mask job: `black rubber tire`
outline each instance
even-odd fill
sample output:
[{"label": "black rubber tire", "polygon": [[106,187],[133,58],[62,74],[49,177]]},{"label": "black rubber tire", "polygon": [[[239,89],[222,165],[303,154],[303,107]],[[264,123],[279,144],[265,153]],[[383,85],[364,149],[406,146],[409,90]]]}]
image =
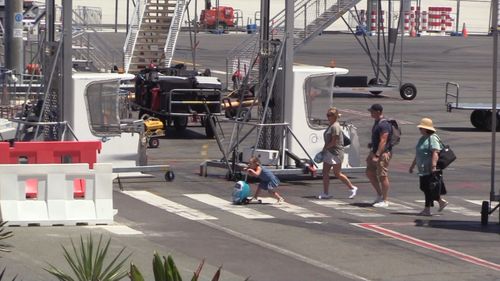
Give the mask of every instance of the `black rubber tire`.
[{"label": "black rubber tire", "polygon": [[417,89],[416,88],[413,84],[409,83],[405,83],[407,84],[403,84],[400,89],[400,96],[405,100],[412,100],[416,97],[417,93]]},{"label": "black rubber tire", "polygon": [[491,111],[485,111],[483,126],[483,128],[482,129],[486,131],[491,131],[492,128]]},{"label": "black rubber tire", "polygon": [[382,91],[370,91],[370,93],[374,95],[378,95],[382,93]]},{"label": "black rubber tire", "polygon": [[174,126],[177,131],[182,131],[186,129],[188,124],[188,117],[186,116],[177,116],[173,118],[173,120]]},{"label": "black rubber tire", "polygon": [[383,83],[384,82],[380,79],[378,79],[378,82],[376,78],[373,78],[369,80],[368,85],[382,85]]},{"label": "black rubber tire", "polygon": [[250,121],[251,117],[251,113],[249,108],[241,108],[238,114],[237,119],[239,121],[246,122]]},{"label": "black rubber tire", "polygon": [[150,138],[148,143],[148,147],[151,148],[158,148],[159,146],[159,139],[155,138]]},{"label": "black rubber tire", "polygon": [[480,130],[483,130],[484,126],[484,122],[486,114],[486,111],[484,110],[473,110],[470,116],[470,120],[472,125],[476,128]]},{"label": "black rubber tire", "polygon": [[489,205],[489,201],[484,201],[482,202],[481,211],[481,225],[485,225],[484,226],[488,224],[489,210],[490,209]]},{"label": "black rubber tire", "polygon": [[173,171],[167,171],[164,176],[166,181],[170,182],[174,180],[175,179],[175,175]]}]

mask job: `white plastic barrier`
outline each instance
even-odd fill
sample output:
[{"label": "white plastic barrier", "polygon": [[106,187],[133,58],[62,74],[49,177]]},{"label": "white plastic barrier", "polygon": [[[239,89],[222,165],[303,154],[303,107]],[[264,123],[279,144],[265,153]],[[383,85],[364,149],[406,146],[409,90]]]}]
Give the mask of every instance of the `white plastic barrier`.
[{"label": "white plastic barrier", "polygon": [[89,169],[88,164],[20,164],[0,165],[0,217],[2,221],[8,221],[8,225],[18,225],[22,226],[33,225],[65,225],[88,224],[108,224],[113,223],[112,179],[112,164],[96,163],[93,169]]}]

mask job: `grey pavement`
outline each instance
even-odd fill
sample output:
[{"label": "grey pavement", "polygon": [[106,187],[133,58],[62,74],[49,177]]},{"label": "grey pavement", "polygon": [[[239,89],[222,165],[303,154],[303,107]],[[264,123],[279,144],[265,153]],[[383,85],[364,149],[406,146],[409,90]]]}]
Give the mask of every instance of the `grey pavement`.
[{"label": "grey pavement", "polygon": [[[7,276],[19,275],[22,280],[56,280],[41,269],[48,264],[65,265],[60,245],[69,245],[70,238],[79,239],[79,235],[100,234],[111,238],[114,253],[124,246],[132,254],[131,259],[145,273],[147,280],[153,280],[151,265],[154,250],[163,255],[171,253],[182,271],[183,278],[187,280],[200,261],[205,257],[206,267],[203,271],[203,280],[208,280],[219,265],[223,266],[222,280],[243,280],[249,276],[255,281],[304,280],[500,280],[500,231],[498,211],[492,215],[488,226],[481,227],[477,202],[488,200],[490,189],[491,133],[478,131],[470,124],[468,111],[445,112],[444,89],[446,81],[459,82],[461,94],[466,100],[488,102],[491,98],[492,37],[470,37],[466,39],[458,37],[426,37],[405,39],[404,81],[414,83],[419,91],[414,101],[401,100],[397,91],[387,91],[376,97],[367,93],[335,95],[334,102],[343,114],[342,118],[351,122],[358,128],[363,156],[369,151],[366,147],[372,122],[366,110],[372,103],[384,104],[385,115],[400,120],[403,128],[403,141],[396,147],[391,167],[390,209],[370,208],[368,203],[374,198],[374,192],[363,173],[348,174],[360,190],[355,200],[347,200],[348,190],[335,178],[331,183],[334,199],[317,202],[313,197],[321,192],[321,180],[303,176],[283,178],[280,190],[288,203],[325,216],[302,217],[272,205],[249,205],[250,212],[259,212],[273,217],[268,219],[247,219],[188,196],[194,194],[209,195],[229,201],[233,183],[224,179],[224,169],[210,169],[207,177],[199,177],[199,165],[204,159],[221,159],[216,142],[205,138],[203,127],[194,127],[180,133],[169,129],[157,149],[148,150],[150,164],[170,164],[176,176],[173,182],[164,182],[161,172],[145,178],[121,179],[125,192],[121,192],[116,182],[114,188],[115,225],[99,227],[25,227],[9,228],[16,235],[8,241],[13,247],[11,253],[1,253],[0,264],[7,266]],[[441,137],[454,148],[458,158],[445,173],[449,205],[443,213],[432,217],[421,217],[416,215],[423,207],[423,195],[418,188],[418,177],[407,172],[414,155],[414,147],[419,135],[416,125],[422,117],[432,117]],[[368,59],[351,35],[324,34],[296,53],[295,63],[324,65],[335,59],[337,66],[350,69],[351,74],[372,76]],[[224,71],[227,52],[248,35],[238,34],[213,35],[200,33],[197,63],[203,68]],[[129,196],[131,191],[145,191],[213,216],[216,220],[192,220]],[[180,35],[175,61],[188,63],[191,59],[188,34]],[[120,227],[137,231],[141,234],[127,234]]]}]

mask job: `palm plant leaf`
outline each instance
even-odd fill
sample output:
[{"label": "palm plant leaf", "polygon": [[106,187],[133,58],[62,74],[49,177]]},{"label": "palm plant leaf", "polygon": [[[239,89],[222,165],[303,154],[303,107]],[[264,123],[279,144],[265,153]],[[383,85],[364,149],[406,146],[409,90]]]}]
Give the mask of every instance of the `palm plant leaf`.
[{"label": "palm plant leaf", "polygon": [[129,276],[131,280],[132,281],[144,281],[144,279],[138,268],[132,263],[130,265],[130,269]]},{"label": "palm plant leaf", "polygon": [[[0,241],[7,239],[13,236],[13,235],[12,231],[6,231],[6,230],[3,226],[8,222],[6,221],[1,221],[0,224]],[[12,247],[8,244],[6,244],[2,242],[0,242],[0,251],[5,252],[9,252],[11,251],[7,248]]]},{"label": "palm plant leaf", "polygon": [[193,277],[192,277],[191,281],[197,281],[198,279],[204,264],[204,260],[205,262],[204,258],[200,263],[197,269],[194,273]]},{"label": "palm plant leaf", "polygon": [[154,252],[153,263],[153,271],[155,279],[155,281],[167,281],[166,276],[166,271],[165,273],[166,268],[163,266],[162,261],[158,253],[156,252]]},{"label": "palm plant leaf", "polygon": [[80,239],[79,248],[77,248],[73,240],[71,240],[71,250],[68,250],[66,247],[62,246],[65,259],[70,267],[75,278],[57,268],[50,264],[45,270],[62,281],[112,281],[119,280],[127,276],[127,271],[123,269],[125,263],[130,256],[130,254],[124,258],[123,255],[125,248],[123,248],[109,261],[107,266],[104,266],[106,260],[108,256],[108,252],[111,241],[110,237],[106,242],[103,242],[103,236],[101,235],[97,244],[97,246],[95,246],[93,238],[90,233],[86,242],[81,235]]},{"label": "palm plant leaf", "polygon": [[222,266],[220,266],[214,275],[212,279],[212,281],[218,281],[220,277]]},{"label": "palm plant leaf", "polygon": [[168,263],[172,271],[172,275],[173,281],[182,281],[182,279],[179,272],[171,255],[168,255],[167,260],[166,262]]}]

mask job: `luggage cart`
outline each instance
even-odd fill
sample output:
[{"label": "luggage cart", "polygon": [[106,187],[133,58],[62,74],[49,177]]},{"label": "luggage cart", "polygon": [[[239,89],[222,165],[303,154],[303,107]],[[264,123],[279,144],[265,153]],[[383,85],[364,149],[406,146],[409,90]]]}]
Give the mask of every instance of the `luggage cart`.
[{"label": "luggage cart", "polygon": [[[445,99],[445,103],[447,112],[452,112],[452,110],[472,110],[470,121],[475,128],[486,131],[491,131],[492,127],[492,115],[494,103],[468,103],[460,102],[459,91],[459,84],[455,82],[446,82]],[[481,207],[481,225],[488,225],[488,217],[500,207],[500,194],[496,195],[493,183],[490,192],[490,197],[489,201],[483,201]],[[500,120],[499,110],[497,110],[496,115],[497,120],[496,129],[500,128],[499,124]],[[498,202],[498,204],[493,208],[494,202]],[[500,104],[496,104],[496,108],[500,108]],[[500,221],[500,213],[499,215],[499,223]]]},{"label": "luggage cart", "polygon": [[[472,110],[470,117],[471,124],[476,128],[482,130],[487,131],[491,131],[492,124],[491,120],[493,108],[492,103],[468,103],[460,102],[459,90],[460,88],[459,84],[455,82],[446,82],[445,99],[445,103],[447,112],[452,112],[452,110]],[[496,115],[497,121],[497,127],[496,125],[497,132],[500,128],[500,111],[497,109]],[[497,108],[500,108],[500,104],[497,104]]]}]

